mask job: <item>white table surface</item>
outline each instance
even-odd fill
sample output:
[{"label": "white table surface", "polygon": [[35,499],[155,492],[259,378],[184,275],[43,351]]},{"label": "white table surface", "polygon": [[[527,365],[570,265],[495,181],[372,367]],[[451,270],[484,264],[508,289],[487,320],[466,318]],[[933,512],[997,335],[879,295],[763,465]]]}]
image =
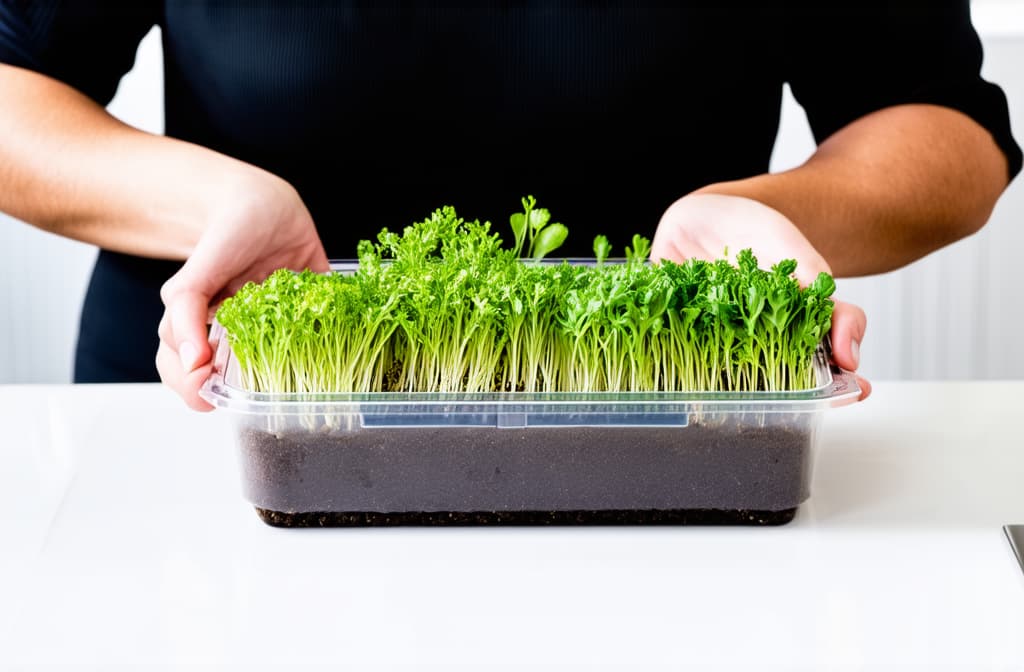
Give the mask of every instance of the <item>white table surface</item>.
[{"label": "white table surface", "polygon": [[263,524],[241,494],[228,415],[192,413],[159,385],[69,386],[0,386],[0,669],[225,669],[361,669],[487,667],[527,668],[678,669],[689,663],[705,669],[868,670],[903,669],[1024,670],[1024,578],[1000,529],[1003,523],[1024,523],[1024,381],[945,383],[878,382],[867,402],[827,411],[809,499],[792,523],[777,528],[709,527],[278,529]]}]

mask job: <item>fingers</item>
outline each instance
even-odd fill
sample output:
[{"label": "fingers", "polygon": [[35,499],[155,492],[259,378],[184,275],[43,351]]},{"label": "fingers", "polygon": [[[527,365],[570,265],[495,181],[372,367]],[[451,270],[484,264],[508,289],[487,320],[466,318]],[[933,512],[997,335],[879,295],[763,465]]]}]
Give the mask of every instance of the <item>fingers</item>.
[{"label": "fingers", "polygon": [[172,334],[182,369],[186,373],[190,373],[200,366],[209,362],[212,353],[207,341],[207,323],[209,298],[193,290],[186,290],[174,295],[166,306],[166,311],[170,317]]},{"label": "fingers", "polygon": [[210,297],[204,293],[188,285],[187,269],[183,268],[165,284],[161,290],[161,296],[165,305],[165,312],[158,329],[162,343],[167,343],[171,349],[177,353],[179,360],[179,365],[187,374],[210,360],[211,350],[207,341],[207,320],[209,311]]},{"label": "fingers", "polygon": [[652,243],[650,254],[650,260],[655,263],[666,260],[678,263],[682,263],[687,259],[700,254],[693,254],[694,249],[682,249],[682,240],[684,233],[681,228],[673,223],[663,223],[656,230]]},{"label": "fingers", "polygon": [[330,271],[330,264],[321,242],[317,238],[310,254],[310,261],[308,266],[311,271],[319,273],[325,273]]},{"label": "fingers", "polygon": [[211,372],[212,364],[205,364],[189,372],[185,371],[181,365],[179,354],[173,350],[168,343],[161,341],[156,358],[156,365],[162,381],[182,398],[188,406],[194,410],[204,412],[213,410],[213,406],[199,396],[198,391]]},{"label": "fingers", "polygon": [[861,376],[857,375],[855,377],[861,390],[861,394],[857,401],[862,401],[868,397],[871,393],[872,389],[871,383],[866,379]]},{"label": "fingers", "polygon": [[[833,352],[833,359],[837,365],[850,371],[855,371],[859,368],[860,354],[860,345],[863,340],[866,329],[866,315],[862,309],[853,304],[838,300],[834,300],[834,309],[832,319],[831,339]],[[861,400],[867,398],[871,391],[871,383],[858,375],[857,379],[862,389]]]},{"label": "fingers", "polygon": [[187,264],[161,287],[161,296],[165,305],[165,311],[158,327],[160,343],[156,359],[157,368],[162,381],[179,394],[190,408],[200,411],[208,411],[214,408],[198,395],[198,391],[211,372],[212,349],[208,341],[208,322],[210,298],[190,281],[189,264]]},{"label": "fingers", "polygon": [[663,218],[656,231],[652,243],[650,255],[651,261],[656,263],[665,260],[682,263],[691,258],[702,259],[710,262],[721,257],[727,245],[720,236],[721,230],[712,225],[717,216],[702,209],[678,207],[678,203]]}]

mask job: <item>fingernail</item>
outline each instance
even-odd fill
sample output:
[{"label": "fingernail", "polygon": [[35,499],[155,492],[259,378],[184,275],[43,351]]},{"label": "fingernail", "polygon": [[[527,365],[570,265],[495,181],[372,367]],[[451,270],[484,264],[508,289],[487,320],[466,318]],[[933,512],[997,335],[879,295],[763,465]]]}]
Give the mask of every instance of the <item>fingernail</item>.
[{"label": "fingernail", "polygon": [[195,369],[198,362],[198,350],[191,342],[185,342],[180,345],[178,353],[185,373],[190,373]]},{"label": "fingernail", "polygon": [[851,340],[851,348],[850,348],[853,360],[854,368],[859,367],[860,351],[859,341],[855,340]]}]

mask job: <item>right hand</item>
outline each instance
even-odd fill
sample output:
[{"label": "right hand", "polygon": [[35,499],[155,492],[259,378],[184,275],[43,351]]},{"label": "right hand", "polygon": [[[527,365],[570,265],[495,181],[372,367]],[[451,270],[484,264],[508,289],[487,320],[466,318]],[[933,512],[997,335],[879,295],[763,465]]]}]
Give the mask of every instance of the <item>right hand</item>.
[{"label": "right hand", "polygon": [[180,395],[188,406],[199,411],[213,410],[198,394],[198,390],[211,373],[213,351],[208,339],[208,326],[219,303],[249,281],[260,281],[279,268],[325,272],[329,270],[328,261],[311,216],[295,189],[285,181],[258,169],[226,192],[220,206],[215,208],[192,253],[179,271],[164,284],[161,290],[165,311],[159,326],[160,343],[155,362],[162,381]]},{"label": "right hand", "polygon": [[[675,202],[664,214],[654,237],[651,254],[652,260],[669,259],[680,263],[691,257],[714,261],[727,250],[737,251],[748,246],[753,249],[761,266],[766,269],[783,259],[792,258],[797,261],[796,276],[802,286],[812,283],[820,272],[832,273],[830,266],[796,226],[781,213],[753,199],[709,191],[687,195]],[[831,339],[834,363],[856,374],[860,357],[860,344],[866,331],[866,315],[859,306],[834,299],[834,311],[832,317]],[[861,391],[860,400],[866,399],[871,393],[871,384],[866,378],[856,375]]]}]

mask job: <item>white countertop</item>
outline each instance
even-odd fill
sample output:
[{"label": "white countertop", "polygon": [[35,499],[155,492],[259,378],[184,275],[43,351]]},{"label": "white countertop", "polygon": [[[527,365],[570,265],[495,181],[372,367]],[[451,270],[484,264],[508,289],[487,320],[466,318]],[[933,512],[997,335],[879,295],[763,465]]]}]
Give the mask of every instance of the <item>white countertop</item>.
[{"label": "white countertop", "polygon": [[620,669],[677,669],[688,662],[712,669],[861,670],[907,669],[1024,670],[1024,576],[1009,550],[1000,525],[1024,520],[1024,381],[972,383],[876,383],[874,396],[862,404],[827,411],[809,500],[792,523],[781,527],[409,528],[280,530],[263,524],[241,494],[228,415],[192,413],[159,385],[83,386],[0,386],[0,670],[46,669],[294,669],[298,664],[356,669],[487,667],[550,669],[572,664]]}]

